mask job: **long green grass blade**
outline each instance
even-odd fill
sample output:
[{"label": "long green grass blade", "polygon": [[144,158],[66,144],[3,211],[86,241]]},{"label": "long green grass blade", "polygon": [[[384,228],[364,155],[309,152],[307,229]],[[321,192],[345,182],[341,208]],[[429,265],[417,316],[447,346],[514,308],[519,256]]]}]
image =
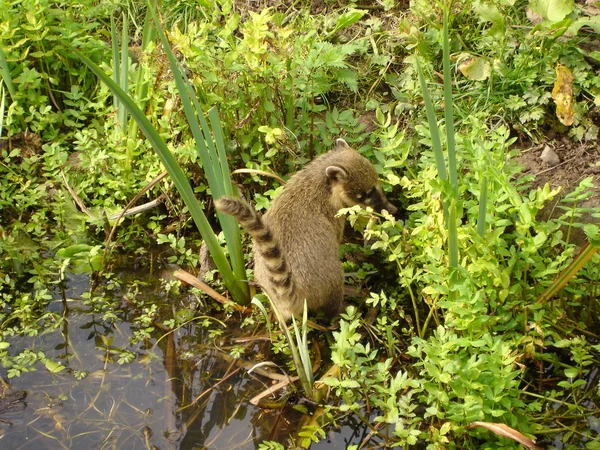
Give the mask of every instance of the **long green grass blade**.
[{"label": "long green grass blade", "polygon": [[[121,60],[120,58],[121,66],[120,82],[119,84],[124,93],[128,93],[128,74],[129,68],[128,45],[128,17],[123,13],[122,35],[121,44]],[[118,119],[124,133],[127,126],[127,108],[119,108],[118,113]]]},{"label": "long green grass blade", "polygon": [[[174,78],[182,99],[182,104],[191,130],[197,145],[197,152],[199,156],[213,197],[217,199],[225,195],[231,195],[233,191],[228,168],[224,170],[223,165],[227,165],[222,132],[219,124],[218,129],[213,128],[213,133],[218,147],[222,148],[223,159],[219,158],[219,155],[211,138],[211,132],[195,93],[183,70],[181,70],[178,62],[171,49],[167,38],[161,26],[154,6],[150,1],[148,10],[154,20],[158,34],[171,65]],[[233,272],[238,280],[238,289],[247,293],[245,297],[237,300],[245,305],[249,300],[247,285],[244,281],[246,276],[240,237],[239,226],[233,217],[218,213],[219,218],[230,254]]]},{"label": "long green grass blade", "polygon": [[[143,112],[146,106],[149,87],[149,83],[146,77],[147,71],[146,67],[142,64],[142,58],[138,64],[135,86],[135,96],[134,100]],[[142,35],[142,43],[141,50],[142,54],[146,52],[149,46],[156,38],[154,23],[150,14],[146,13]],[[128,138],[134,142],[137,135],[138,129],[137,122],[134,120],[129,122]]]},{"label": "long green grass blade", "polygon": [[449,42],[449,33],[448,29],[449,25],[449,8],[447,4],[444,7],[443,32],[443,57],[444,91],[444,105],[447,145],[449,178],[455,198],[458,196],[458,190],[457,167],[455,147],[455,135],[453,106],[452,83],[452,75],[450,67]]},{"label": "long green grass blade", "polygon": [[[183,71],[179,68],[179,64],[172,51],[167,38],[162,28],[154,6],[152,2],[148,2],[148,12],[152,15],[158,35],[171,66],[174,79],[179,92],[181,96],[182,105],[192,133],[196,143],[198,152],[206,178],[213,194],[217,199],[220,195],[220,182],[217,178],[205,142],[205,137],[202,131],[190,97],[194,95],[190,93],[189,84],[185,83],[182,75]],[[218,190],[215,193],[214,189]]]},{"label": "long green grass blade", "polygon": [[226,285],[234,299],[242,301],[247,298],[247,292],[243,290],[235,277],[220,245],[202,209],[199,204],[185,175],[158,132],[129,96],[108,76],[95,64],[78,50],[72,49],[75,53],[109,88],[127,109],[151,144],[165,167],[189,210],[192,217],[207,245],[210,253]]},{"label": "long green grass blade", "polygon": [[[268,295],[267,297],[281,329],[283,332],[290,349],[291,355],[299,378],[305,394],[309,398],[313,398],[314,394],[313,389],[313,385],[310,381],[305,371],[303,362],[297,347],[289,331],[277,306]],[[293,325],[295,330],[296,336],[299,336],[299,332],[294,318],[292,318]],[[310,376],[312,380],[312,371]]]},{"label": "long green grass blade", "polygon": [[300,355],[302,359],[307,377],[312,389],[314,388],[314,380],[312,364],[309,351],[308,344],[307,334],[308,330],[308,308],[307,303],[305,298],[304,305],[302,327],[302,346],[298,348],[300,349]]},{"label": "long green grass blade", "polygon": [[214,107],[208,111],[208,116],[210,120],[211,126],[215,139],[217,152],[217,156],[222,174],[222,178],[225,180],[229,180],[229,183],[225,183],[225,195],[234,195],[231,180],[231,175],[224,143],[224,137],[219,117],[216,108]]},{"label": "long green grass blade", "polygon": [[[246,272],[241,243],[240,232],[238,225],[234,218],[228,215],[222,215],[220,222],[224,233],[233,271],[237,278],[241,280],[246,278]],[[217,149],[217,163],[220,168],[225,195],[230,196],[234,194],[226,151],[225,152],[224,138],[220,121],[216,108],[213,107],[207,112],[210,120]]]},{"label": "long green grass blade", "polygon": [[3,125],[5,109],[6,94],[4,84],[0,83],[0,138],[2,137],[3,133]]},{"label": "long green grass blade", "polygon": [[254,296],[251,301],[251,304],[256,306],[262,313],[265,318],[268,332],[271,333],[271,322],[269,318],[269,315],[263,304],[259,299],[259,297],[263,298],[267,296],[263,294],[259,294],[259,295]]},{"label": "long green grass blade", "polygon": [[456,199],[451,199],[448,214],[448,232],[449,254],[449,263],[450,267],[458,267],[458,245],[457,222],[457,204]]},{"label": "long green grass blade", "polygon": [[[289,332],[285,333],[290,337],[288,343],[292,352],[294,363],[304,391],[307,396],[312,397],[313,387],[314,382],[312,374],[310,370],[310,360],[308,354],[308,350],[302,341],[302,337],[297,325],[295,317],[292,317],[292,321],[294,333],[296,340],[296,345],[292,341],[292,337]],[[287,328],[284,323],[284,327],[287,331]],[[306,359],[308,357],[308,365]]]},{"label": "long green grass blade", "polygon": [[564,287],[575,276],[600,248],[588,243],[586,246],[571,263],[566,269],[562,271],[554,282],[537,298],[536,303],[544,303],[550,299]]},{"label": "long green grass blade", "polygon": [[14,99],[15,94],[15,90],[9,68],[7,63],[5,54],[2,48],[0,46],[0,75],[10,95]]},{"label": "long green grass blade", "polygon": [[[113,70],[112,74],[112,78],[115,83],[120,86],[120,60],[118,46],[118,38],[114,19],[111,15],[111,28],[112,50]],[[113,99],[115,112],[118,119],[118,113],[120,109],[120,102],[118,97],[114,94]],[[117,119],[117,122],[116,123],[120,125]]]},{"label": "long green grass blade", "polygon": [[439,130],[436,119],[435,112],[429,93],[421,67],[417,60],[417,67],[419,79],[427,114],[433,149],[437,168],[440,179],[443,181],[447,180],[447,172],[441,142]]},{"label": "long green grass blade", "polygon": [[[186,93],[193,106],[193,110],[195,111],[194,118],[197,118],[202,130],[205,139],[199,143],[197,149],[202,161],[207,161],[213,172],[216,182],[216,186],[211,186],[211,190],[215,199],[227,194],[227,185],[231,186],[231,182],[230,177],[223,178],[218,155],[213,140],[210,138],[211,134],[211,130],[205,118],[196,94],[184,71],[180,71],[183,80],[186,88]],[[219,138],[223,139],[222,132]],[[230,216],[224,215],[226,217],[232,218]],[[218,139],[215,135],[215,141]],[[220,144],[224,146],[223,142]]]},{"label": "long green grass blade", "polygon": [[486,220],[487,203],[488,185],[488,176],[484,175],[481,180],[480,190],[479,207],[477,223],[477,233],[482,237],[484,237]]}]

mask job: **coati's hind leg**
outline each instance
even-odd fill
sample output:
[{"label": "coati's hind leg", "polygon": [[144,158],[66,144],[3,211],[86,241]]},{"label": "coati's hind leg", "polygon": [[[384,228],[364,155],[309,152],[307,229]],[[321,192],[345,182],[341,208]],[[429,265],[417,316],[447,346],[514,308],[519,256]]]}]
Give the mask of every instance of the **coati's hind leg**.
[{"label": "coati's hind leg", "polygon": [[322,308],[325,314],[324,316],[326,320],[336,317],[345,309],[343,290],[330,293],[326,304]]}]

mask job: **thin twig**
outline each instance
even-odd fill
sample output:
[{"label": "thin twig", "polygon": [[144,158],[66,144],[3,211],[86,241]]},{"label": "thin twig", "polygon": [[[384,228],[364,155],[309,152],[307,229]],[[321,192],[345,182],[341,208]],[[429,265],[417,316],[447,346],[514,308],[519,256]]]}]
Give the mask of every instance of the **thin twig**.
[{"label": "thin twig", "polygon": [[121,219],[130,208],[150,189],[165,177],[166,177],[168,173],[167,171],[164,171],[156,177],[147,185],[141,190],[137,193],[115,220],[115,222],[106,240],[102,263],[104,264],[111,241]]},{"label": "thin twig", "polygon": [[154,208],[161,204],[165,194],[162,194],[156,199],[138,206],[113,214],[107,217],[110,220],[112,220],[137,214]]},{"label": "thin twig", "polygon": [[93,214],[89,211],[81,199],[77,194],[70,186],[63,171],[61,169],[61,175],[64,183],[67,189],[71,195],[76,204],[78,205],[82,212],[83,212],[87,215],[92,218],[94,218]]},{"label": "thin twig", "polygon": [[539,175],[546,173],[571,161],[581,156],[579,155],[577,155],[556,165],[549,168],[541,171],[533,175],[536,177]]},{"label": "thin twig", "polygon": [[215,300],[224,305],[230,305],[237,311],[246,314],[250,314],[251,309],[235,303],[218,293],[204,282],[188,272],[180,269],[174,271],[172,275],[177,279],[200,289],[203,291]]},{"label": "thin twig", "polygon": [[281,389],[300,379],[296,375],[295,377],[291,377],[286,380],[281,381],[278,383],[272,386],[266,390],[258,394],[250,400],[250,403],[256,406],[259,406],[259,402],[265,397]]},{"label": "thin twig", "polygon": [[287,184],[286,183],[282,178],[277,175],[273,173],[262,170],[246,168],[242,168],[242,169],[233,170],[232,175],[239,174],[245,174],[243,173],[261,175],[271,177],[277,180],[283,185]]}]

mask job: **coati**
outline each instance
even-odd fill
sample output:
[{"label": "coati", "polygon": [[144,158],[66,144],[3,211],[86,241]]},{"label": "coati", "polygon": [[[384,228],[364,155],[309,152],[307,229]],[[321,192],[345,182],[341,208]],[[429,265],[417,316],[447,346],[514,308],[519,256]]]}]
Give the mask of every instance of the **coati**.
[{"label": "coati", "polygon": [[335,148],[315,159],[292,177],[266,213],[262,217],[242,199],[227,197],[219,198],[215,203],[217,209],[224,213],[234,216],[253,238],[255,257],[255,277],[263,289],[276,304],[286,321],[293,316],[302,317],[305,298],[309,310],[321,309],[330,317],[338,313],[343,305],[343,290],[344,276],[342,264],[338,257],[338,249],[343,235],[344,217],[334,217],[339,209],[359,204],[380,211],[384,209],[393,214],[398,210],[386,198],[379,183],[377,172],[367,159],[354,150],[342,139],[337,139]]}]

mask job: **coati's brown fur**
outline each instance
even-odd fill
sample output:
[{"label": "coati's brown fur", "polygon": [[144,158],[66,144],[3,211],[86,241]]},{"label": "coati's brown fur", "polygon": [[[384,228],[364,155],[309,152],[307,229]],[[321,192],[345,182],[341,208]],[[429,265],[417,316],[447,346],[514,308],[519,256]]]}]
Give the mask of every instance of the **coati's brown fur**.
[{"label": "coati's brown fur", "polygon": [[338,313],[342,307],[344,275],[342,265],[338,257],[338,249],[343,234],[344,218],[334,217],[339,209],[358,204],[371,207],[378,211],[385,209],[394,214],[398,209],[390,204],[381,189],[376,171],[367,159],[354,150],[342,139],[338,139],[335,148],[317,158],[292,177],[263,217],[244,201],[238,198],[225,197],[216,201],[216,208],[235,217],[253,238],[255,257],[255,277],[264,290],[276,304],[286,321],[293,315],[301,318],[305,299],[310,310],[320,309],[330,316]]}]

